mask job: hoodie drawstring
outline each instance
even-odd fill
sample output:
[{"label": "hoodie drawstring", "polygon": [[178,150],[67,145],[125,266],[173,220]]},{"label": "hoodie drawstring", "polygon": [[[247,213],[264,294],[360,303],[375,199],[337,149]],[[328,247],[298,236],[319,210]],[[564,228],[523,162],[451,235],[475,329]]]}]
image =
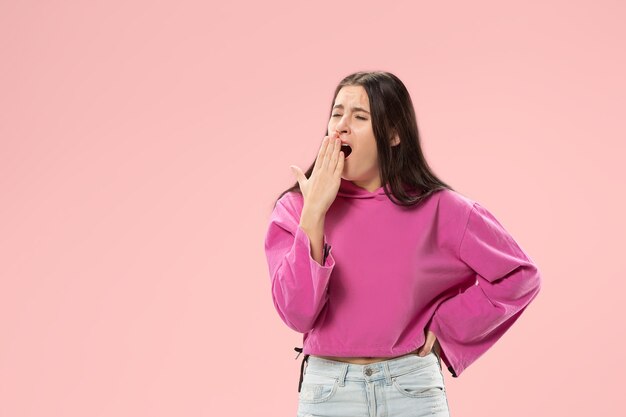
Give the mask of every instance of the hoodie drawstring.
[{"label": "hoodie drawstring", "polygon": [[[298,392],[300,392],[303,379],[304,364],[309,361],[308,360],[309,354],[305,354],[302,361],[301,366],[299,382],[298,387]],[[299,352],[295,359],[297,359],[302,352],[304,348],[295,347],[294,350],[298,352]]]}]

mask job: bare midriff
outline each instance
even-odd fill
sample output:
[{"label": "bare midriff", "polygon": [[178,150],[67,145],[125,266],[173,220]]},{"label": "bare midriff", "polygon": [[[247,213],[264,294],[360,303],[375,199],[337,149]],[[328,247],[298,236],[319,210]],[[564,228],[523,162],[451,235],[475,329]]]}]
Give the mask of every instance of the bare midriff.
[{"label": "bare midriff", "polygon": [[368,364],[377,362],[391,359],[408,355],[418,354],[417,353],[419,349],[414,350],[414,351],[401,355],[393,357],[339,357],[331,356],[313,355],[309,355],[311,356],[338,361],[350,363],[355,364]]}]

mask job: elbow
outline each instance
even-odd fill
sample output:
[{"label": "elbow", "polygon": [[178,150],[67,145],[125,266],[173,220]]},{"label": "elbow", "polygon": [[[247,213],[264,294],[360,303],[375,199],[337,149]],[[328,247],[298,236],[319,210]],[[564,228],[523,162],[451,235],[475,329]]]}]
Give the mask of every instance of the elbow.
[{"label": "elbow", "polygon": [[286,296],[283,296],[284,292],[280,291],[279,288],[274,288],[272,292],[273,301],[275,308],[281,319],[288,327],[300,333],[304,333],[308,332],[312,329],[317,316],[316,312],[312,311],[313,307],[309,308],[308,309],[303,301],[295,298],[290,298]]},{"label": "elbow", "polygon": [[290,328],[300,333],[306,333],[312,330],[313,328],[313,321],[299,320],[293,320],[285,323],[290,327]]},{"label": "elbow", "polygon": [[538,294],[541,289],[543,284],[543,280],[539,271],[537,270],[535,274],[535,279],[534,277],[535,285],[535,296]]},{"label": "elbow", "polygon": [[525,282],[526,292],[529,302],[535,298],[538,294],[541,289],[542,285],[542,278],[540,272],[535,264],[531,262],[526,266]]},{"label": "elbow", "polygon": [[288,327],[297,332],[301,333],[305,333],[310,331],[313,327],[313,320],[308,319],[307,317],[303,317],[302,314],[295,313],[293,312],[289,312],[281,308],[275,300],[274,303],[277,311],[281,319]]},{"label": "elbow", "polygon": [[306,333],[313,329],[319,315],[328,299],[327,288],[327,277],[318,278],[312,277],[304,266],[301,272],[290,263],[284,262],[277,269],[273,271],[271,291],[275,308],[286,325],[297,332]]},{"label": "elbow", "polygon": [[312,305],[309,309],[305,306],[296,303],[294,304],[283,304],[279,310],[281,317],[287,326],[300,333],[306,333],[313,329],[315,323],[318,316]]},{"label": "elbow", "polygon": [[537,293],[539,292],[542,286],[542,277],[540,272],[536,264],[531,262],[531,266],[530,270],[531,276],[530,280],[532,284],[534,292]]},{"label": "elbow", "polygon": [[500,281],[497,286],[499,289],[497,293],[491,294],[491,299],[498,299],[506,304],[510,304],[519,306],[526,305],[536,297],[541,288],[542,280],[540,273],[535,264],[530,261],[519,265],[509,273],[507,278]]}]

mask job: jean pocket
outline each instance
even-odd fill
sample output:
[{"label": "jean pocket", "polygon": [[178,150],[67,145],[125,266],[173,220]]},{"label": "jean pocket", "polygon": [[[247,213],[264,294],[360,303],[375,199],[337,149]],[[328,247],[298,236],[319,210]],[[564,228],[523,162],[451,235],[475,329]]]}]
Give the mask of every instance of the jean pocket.
[{"label": "jean pocket", "polygon": [[301,389],[299,396],[299,401],[303,403],[318,403],[325,402],[332,398],[337,391],[338,381],[336,378],[328,376],[317,374],[310,372],[306,372],[303,377]]},{"label": "jean pocket", "polygon": [[427,397],[441,395],[445,390],[443,377],[438,366],[438,362],[435,361],[429,365],[420,367],[403,374],[391,377],[394,388],[403,395],[410,397]]}]

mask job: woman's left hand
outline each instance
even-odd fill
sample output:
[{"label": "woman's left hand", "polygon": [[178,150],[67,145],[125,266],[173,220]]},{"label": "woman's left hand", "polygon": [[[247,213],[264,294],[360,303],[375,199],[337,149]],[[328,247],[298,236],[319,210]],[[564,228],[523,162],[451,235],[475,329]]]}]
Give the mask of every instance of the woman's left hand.
[{"label": "woman's left hand", "polygon": [[428,330],[426,334],[426,338],[425,342],[418,350],[418,356],[426,356],[434,349],[437,354],[439,353],[439,343],[437,339],[435,334],[429,330]]}]

